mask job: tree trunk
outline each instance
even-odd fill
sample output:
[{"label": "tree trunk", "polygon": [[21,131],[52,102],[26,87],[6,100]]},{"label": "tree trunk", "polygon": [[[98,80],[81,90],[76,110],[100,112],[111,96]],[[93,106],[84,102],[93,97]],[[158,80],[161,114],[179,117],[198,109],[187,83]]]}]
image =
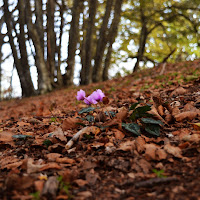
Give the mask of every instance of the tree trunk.
[{"label": "tree trunk", "polygon": [[100,30],[99,37],[97,43],[96,53],[95,58],[95,62],[93,70],[93,72],[92,76],[93,82],[98,82],[102,80],[102,64],[104,53],[106,47],[107,41],[108,24],[110,16],[111,11],[112,9],[113,1],[111,0],[107,0],[105,13],[104,15],[102,24]]},{"label": "tree trunk", "polygon": [[106,56],[103,72],[103,73],[102,77],[103,81],[108,80],[108,72],[111,60],[112,50],[112,46],[115,41],[115,39],[117,36],[118,30],[118,26],[120,21],[121,15],[121,11],[123,0],[117,0],[115,3],[114,13],[114,17],[112,22],[111,27],[109,31],[108,38],[108,44],[109,42],[108,50]]},{"label": "tree trunk", "polygon": [[85,49],[85,64],[82,65],[82,70],[84,71],[84,75],[83,72],[81,78],[81,83],[82,85],[86,85],[92,82],[92,68],[91,63],[93,55],[93,38],[95,23],[95,18],[97,6],[97,0],[89,0],[89,16],[87,25],[86,42]]},{"label": "tree trunk", "polygon": [[83,1],[81,0],[74,0],[74,2],[72,10],[72,20],[70,26],[69,36],[68,51],[67,66],[66,71],[65,82],[68,86],[73,84],[74,75],[75,61],[75,57],[76,53],[77,45],[79,38],[79,21],[81,9],[83,5]]},{"label": "tree trunk", "polygon": [[27,5],[26,9],[27,13],[26,15],[27,19],[27,23],[29,32],[29,35],[33,42],[35,49],[36,54],[35,56],[36,58],[35,63],[37,68],[38,74],[38,87],[39,93],[43,94],[52,90],[52,86],[50,76],[50,72],[49,72],[45,62],[43,54],[43,50],[42,46],[40,42],[40,38],[38,36],[37,27],[32,22],[32,16],[30,7],[30,3],[31,2],[27,1]]},{"label": "tree trunk", "polygon": [[[33,85],[29,82],[32,82],[30,74],[31,73],[26,71],[29,71],[29,66],[26,65],[24,66],[21,65],[21,61],[18,57],[17,52],[17,50],[14,43],[14,39],[12,35],[12,30],[13,32],[11,25],[12,20],[11,15],[8,8],[8,1],[6,0],[4,0],[4,17],[7,28],[7,32],[9,39],[9,41],[11,48],[14,60],[15,65],[17,70],[17,72],[19,76],[20,83],[22,90],[22,96],[26,96],[27,97],[33,95],[34,93]],[[27,81],[28,79],[28,83]]]},{"label": "tree trunk", "polygon": [[63,29],[64,23],[64,16],[63,16],[65,4],[64,6],[64,0],[62,0],[62,6],[60,8],[60,22],[61,20],[60,28],[59,43],[57,50],[58,59],[57,62],[56,66],[57,74],[57,80],[58,86],[62,86],[63,84],[63,78],[62,76],[60,66],[61,68],[61,50],[62,44],[61,46],[62,42]]},{"label": "tree trunk", "polygon": [[54,82],[55,64],[55,56],[56,42],[56,38],[54,30],[54,21],[55,5],[55,1],[53,0],[48,0],[47,3],[47,58],[48,68],[50,75],[51,83],[53,86]]}]

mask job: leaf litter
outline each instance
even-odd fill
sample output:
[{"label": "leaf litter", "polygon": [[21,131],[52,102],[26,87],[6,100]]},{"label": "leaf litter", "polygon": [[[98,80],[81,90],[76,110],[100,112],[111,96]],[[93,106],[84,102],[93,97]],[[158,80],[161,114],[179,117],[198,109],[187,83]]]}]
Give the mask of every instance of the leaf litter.
[{"label": "leaf litter", "polygon": [[[0,187],[0,199],[32,199],[37,197],[41,199],[164,199],[197,199],[200,195],[199,189],[200,185],[199,173],[200,131],[200,105],[200,78],[189,81],[181,76],[184,71],[184,76],[191,76],[192,71],[199,69],[200,60],[192,62],[178,63],[176,65],[166,64],[164,75],[172,82],[160,79],[159,74],[161,67],[144,70],[137,74],[101,83],[97,83],[81,88],[89,93],[79,96],[82,99],[100,87],[102,91],[98,90],[99,94],[103,91],[106,97],[101,96],[99,105],[87,107],[84,102],[76,101],[76,95],[79,88],[70,88],[37,97],[26,98],[0,102],[1,113],[0,118]],[[99,95],[95,92],[94,96],[98,101]],[[174,79],[174,71],[178,77]],[[161,171],[164,177],[158,175]]]}]

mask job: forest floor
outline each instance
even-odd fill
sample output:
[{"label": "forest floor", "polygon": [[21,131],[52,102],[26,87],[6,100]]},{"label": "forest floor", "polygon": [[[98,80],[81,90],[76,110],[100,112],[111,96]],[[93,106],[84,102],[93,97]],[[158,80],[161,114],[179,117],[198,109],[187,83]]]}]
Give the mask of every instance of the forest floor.
[{"label": "forest floor", "polygon": [[[114,199],[124,200],[153,199],[170,199],[183,200],[200,199],[200,72],[200,59],[192,62],[184,62],[157,67],[124,77],[82,87],[73,87],[66,89],[58,90],[48,94],[29,98],[11,100],[0,102],[0,199],[4,200],[11,199],[27,200],[32,199],[37,200],[42,199],[55,200],[74,199],[78,200],[103,199],[107,200]],[[101,89],[106,95],[104,102],[94,108],[89,108],[82,102],[76,100],[76,92],[81,89],[85,90],[88,95],[97,89]],[[68,143],[76,133],[81,134],[77,141]]]}]

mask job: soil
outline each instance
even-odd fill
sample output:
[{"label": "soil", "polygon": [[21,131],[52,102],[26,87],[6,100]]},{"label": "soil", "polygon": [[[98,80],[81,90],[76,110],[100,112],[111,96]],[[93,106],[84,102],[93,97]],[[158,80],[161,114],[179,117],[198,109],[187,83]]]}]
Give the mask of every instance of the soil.
[{"label": "soil", "polygon": [[[83,200],[98,199],[117,199],[122,200],[149,199],[200,200],[200,194],[200,82],[200,59],[196,61],[162,65],[123,77],[119,77],[105,82],[58,90],[48,94],[29,98],[5,100],[0,103],[0,199],[4,200],[11,199],[19,200],[40,199],[56,200],[67,199]],[[76,100],[76,93],[81,89],[85,90],[87,95],[100,88],[107,96],[97,105],[91,105],[92,109],[89,113],[88,106],[84,102]],[[141,119],[147,117],[153,127],[152,132],[148,132]],[[133,123],[142,127],[138,135],[134,128],[127,129],[127,124]],[[136,108],[151,108],[142,114]],[[135,110],[139,113],[137,117],[132,117]],[[134,103],[137,107],[131,110],[130,108]],[[80,113],[84,108],[86,112]]]}]

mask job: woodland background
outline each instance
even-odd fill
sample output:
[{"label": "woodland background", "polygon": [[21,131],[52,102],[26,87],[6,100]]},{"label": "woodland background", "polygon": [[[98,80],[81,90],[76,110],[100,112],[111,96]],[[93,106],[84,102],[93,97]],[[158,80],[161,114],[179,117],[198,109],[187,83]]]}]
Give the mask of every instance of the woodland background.
[{"label": "woodland background", "polygon": [[[199,0],[102,0],[4,0],[0,0],[0,28],[1,32],[0,37],[0,99],[12,93],[12,77],[6,77],[3,66],[7,59],[13,60],[13,66],[17,71],[19,78],[22,91],[22,96],[26,97],[51,91],[56,88],[66,87],[72,85],[77,63],[80,63],[82,69],[79,71],[80,85],[86,85],[93,82],[105,81],[110,78],[109,69],[114,66],[116,71],[122,61],[132,63],[132,71],[134,72],[150,63],[157,65],[167,62],[174,62],[199,58],[200,54],[200,7]],[[34,88],[33,79],[33,75],[29,70],[34,67],[37,71],[37,84]],[[6,78],[10,84],[3,88],[2,85]],[[130,73],[124,67],[124,74]]]}]

